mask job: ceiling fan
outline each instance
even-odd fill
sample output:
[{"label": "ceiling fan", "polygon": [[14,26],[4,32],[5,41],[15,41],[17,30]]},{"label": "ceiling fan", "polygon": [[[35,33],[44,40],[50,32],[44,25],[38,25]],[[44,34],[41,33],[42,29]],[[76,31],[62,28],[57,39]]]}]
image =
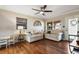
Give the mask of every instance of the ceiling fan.
[{"label": "ceiling fan", "polygon": [[48,5],[43,5],[45,6],[40,7],[40,9],[36,9],[32,8],[32,10],[34,10],[38,12],[34,14],[42,14],[44,17],[45,13],[50,12],[54,12],[51,10],[46,10],[47,6]]}]

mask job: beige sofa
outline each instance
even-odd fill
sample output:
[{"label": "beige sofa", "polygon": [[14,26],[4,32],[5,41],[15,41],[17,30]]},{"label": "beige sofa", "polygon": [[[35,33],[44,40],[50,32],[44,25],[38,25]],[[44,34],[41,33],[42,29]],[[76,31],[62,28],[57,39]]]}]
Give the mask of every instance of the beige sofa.
[{"label": "beige sofa", "polygon": [[30,34],[26,35],[26,41],[30,42],[28,43],[36,41],[43,39],[43,34],[39,33],[37,34]]},{"label": "beige sofa", "polygon": [[54,30],[50,33],[46,33],[45,35],[45,39],[46,38],[50,40],[58,41],[62,40],[62,36],[63,32],[59,30]]},{"label": "beige sofa", "polygon": [[34,31],[27,32],[26,37],[26,41],[30,43],[31,42],[37,41],[43,39],[43,32],[37,32],[33,30]]}]

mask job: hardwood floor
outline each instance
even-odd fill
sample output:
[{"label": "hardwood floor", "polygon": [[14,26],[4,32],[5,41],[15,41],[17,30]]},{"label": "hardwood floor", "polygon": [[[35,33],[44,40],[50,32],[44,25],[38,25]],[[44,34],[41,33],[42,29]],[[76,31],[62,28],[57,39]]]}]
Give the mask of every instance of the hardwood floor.
[{"label": "hardwood floor", "polygon": [[44,39],[42,40],[31,43],[25,42],[16,43],[15,45],[12,45],[7,48],[0,48],[0,54],[67,54],[68,52],[68,42],[66,41],[62,41],[58,42]]}]

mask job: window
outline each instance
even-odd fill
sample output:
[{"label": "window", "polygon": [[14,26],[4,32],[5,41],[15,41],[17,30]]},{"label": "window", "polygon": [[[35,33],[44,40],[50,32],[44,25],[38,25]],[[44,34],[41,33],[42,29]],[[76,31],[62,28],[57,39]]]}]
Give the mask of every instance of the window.
[{"label": "window", "polygon": [[56,21],[55,23],[54,21],[54,29],[56,30],[57,29],[61,30],[61,22],[60,21]]},{"label": "window", "polygon": [[52,30],[52,22],[48,22],[47,25],[47,30]]},{"label": "window", "polygon": [[40,21],[35,21],[33,25],[36,26],[41,26],[42,25]]},{"label": "window", "polygon": [[[73,35],[77,35],[78,27],[78,18],[71,18],[73,19],[68,19],[68,34]],[[76,37],[71,36],[70,38],[71,40],[76,39],[78,38]]]},{"label": "window", "polygon": [[16,29],[19,29],[21,26],[23,29],[27,29],[27,19],[23,18],[16,17]]},{"label": "window", "polygon": [[77,31],[78,25],[77,21],[78,23],[78,18],[72,18],[74,19],[69,19],[68,22],[68,33],[70,34],[77,35]]}]

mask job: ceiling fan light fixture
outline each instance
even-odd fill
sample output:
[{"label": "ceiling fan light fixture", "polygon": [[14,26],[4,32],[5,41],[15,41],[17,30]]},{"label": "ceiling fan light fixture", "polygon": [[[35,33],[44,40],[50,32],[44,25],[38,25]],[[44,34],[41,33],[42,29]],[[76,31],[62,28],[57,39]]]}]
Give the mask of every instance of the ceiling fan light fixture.
[{"label": "ceiling fan light fixture", "polygon": [[44,14],[45,13],[41,11],[40,14]]}]

